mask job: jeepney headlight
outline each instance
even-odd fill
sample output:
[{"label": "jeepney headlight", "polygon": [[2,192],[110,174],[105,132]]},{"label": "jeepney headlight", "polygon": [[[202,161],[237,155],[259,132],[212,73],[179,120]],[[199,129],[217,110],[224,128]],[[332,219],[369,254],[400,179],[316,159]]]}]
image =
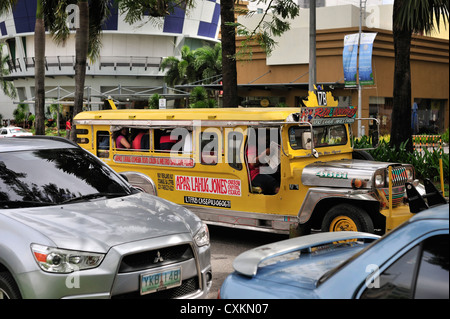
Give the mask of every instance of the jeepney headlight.
[{"label": "jeepney headlight", "polygon": [[203,223],[202,225],[195,235],[194,238],[195,243],[200,247],[203,246],[208,245],[210,242],[209,231],[207,225]]},{"label": "jeepney headlight", "polygon": [[407,167],[406,170],[407,178],[407,182],[413,182],[414,180],[414,169],[411,167]]},{"label": "jeepney headlight", "polygon": [[34,258],[42,270],[53,273],[69,273],[80,270],[90,269],[99,266],[103,259],[104,255],[102,254],[86,252],[75,251],[60,249],[53,247],[44,246],[35,244],[31,244],[31,248]]},{"label": "jeepney headlight", "polygon": [[375,177],[375,186],[378,187],[384,187],[384,175],[382,174],[376,174]]}]

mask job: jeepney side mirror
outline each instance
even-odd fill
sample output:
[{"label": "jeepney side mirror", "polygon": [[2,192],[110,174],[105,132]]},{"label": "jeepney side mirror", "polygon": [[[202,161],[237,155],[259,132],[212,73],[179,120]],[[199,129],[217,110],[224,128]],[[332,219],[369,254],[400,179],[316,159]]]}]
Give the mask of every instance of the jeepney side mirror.
[{"label": "jeepney side mirror", "polygon": [[311,149],[312,142],[311,133],[312,132],[303,132],[302,137],[302,143],[304,148],[308,150]]},{"label": "jeepney side mirror", "polygon": [[313,146],[312,136],[311,132],[303,132],[302,137],[302,143],[304,148],[308,150],[310,150],[312,149],[311,154],[312,152],[313,157],[318,158],[319,156],[319,155],[318,151],[314,148],[311,147]]}]

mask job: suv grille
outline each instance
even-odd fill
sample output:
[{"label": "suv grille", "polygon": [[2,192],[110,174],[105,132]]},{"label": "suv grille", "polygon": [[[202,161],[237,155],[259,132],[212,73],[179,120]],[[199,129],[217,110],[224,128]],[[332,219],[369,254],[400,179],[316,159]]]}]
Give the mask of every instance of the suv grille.
[{"label": "suv grille", "polygon": [[144,299],[172,299],[181,297],[195,292],[199,290],[198,278],[194,277],[183,281],[181,286],[178,287],[144,295],[140,295],[139,291],[123,294],[112,296],[112,299],[139,299],[137,298]]},{"label": "suv grille", "polygon": [[185,261],[193,258],[194,257],[191,246],[188,244],[182,244],[184,245],[166,247],[143,252],[126,256],[122,260],[121,264],[119,268],[119,273],[124,273],[159,267],[170,264]]}]

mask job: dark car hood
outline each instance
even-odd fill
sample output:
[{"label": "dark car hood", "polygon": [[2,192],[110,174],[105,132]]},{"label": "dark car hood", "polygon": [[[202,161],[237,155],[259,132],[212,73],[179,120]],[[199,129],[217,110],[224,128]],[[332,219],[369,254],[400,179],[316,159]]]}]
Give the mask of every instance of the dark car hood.
[{"label": "dark car hood", "polygon": [[99,199],[81,203],[68,204],[61,206],[51,206],[35,208],[17,209],[2,211],[2,213],[30,227],[48,237],[57,247],[62,248],[95,252],[107,252],[113,246],[129,242],[181,233],[191,233],[199,227],[200,220],[184,208],[148,194],[140,193],[140,194],[104,200]]}]

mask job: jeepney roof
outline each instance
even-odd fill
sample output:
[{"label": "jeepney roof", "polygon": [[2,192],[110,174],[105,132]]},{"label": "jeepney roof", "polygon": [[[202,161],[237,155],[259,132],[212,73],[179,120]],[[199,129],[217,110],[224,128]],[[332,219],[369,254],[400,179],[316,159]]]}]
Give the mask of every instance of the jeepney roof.
[{"label": "jeepney roof", "polygon": [[228,122],[236,124],[240,122],[247,122],[246,124],[261,122],[285,122],[288,117],[294,113],[299,113],[301,108],[287,107],[281,108],[231,108],[173,109],[129,109],[113,110],[91,111],[82,112],[76,115],[74,119],[76,124],[112,124],[120,120],[124,121],[123,125],[131,125],[140,123],[149,125],[163,122],[169,122],[173,125],[182,124],[188,125],[194,121],[211,121]]}]

